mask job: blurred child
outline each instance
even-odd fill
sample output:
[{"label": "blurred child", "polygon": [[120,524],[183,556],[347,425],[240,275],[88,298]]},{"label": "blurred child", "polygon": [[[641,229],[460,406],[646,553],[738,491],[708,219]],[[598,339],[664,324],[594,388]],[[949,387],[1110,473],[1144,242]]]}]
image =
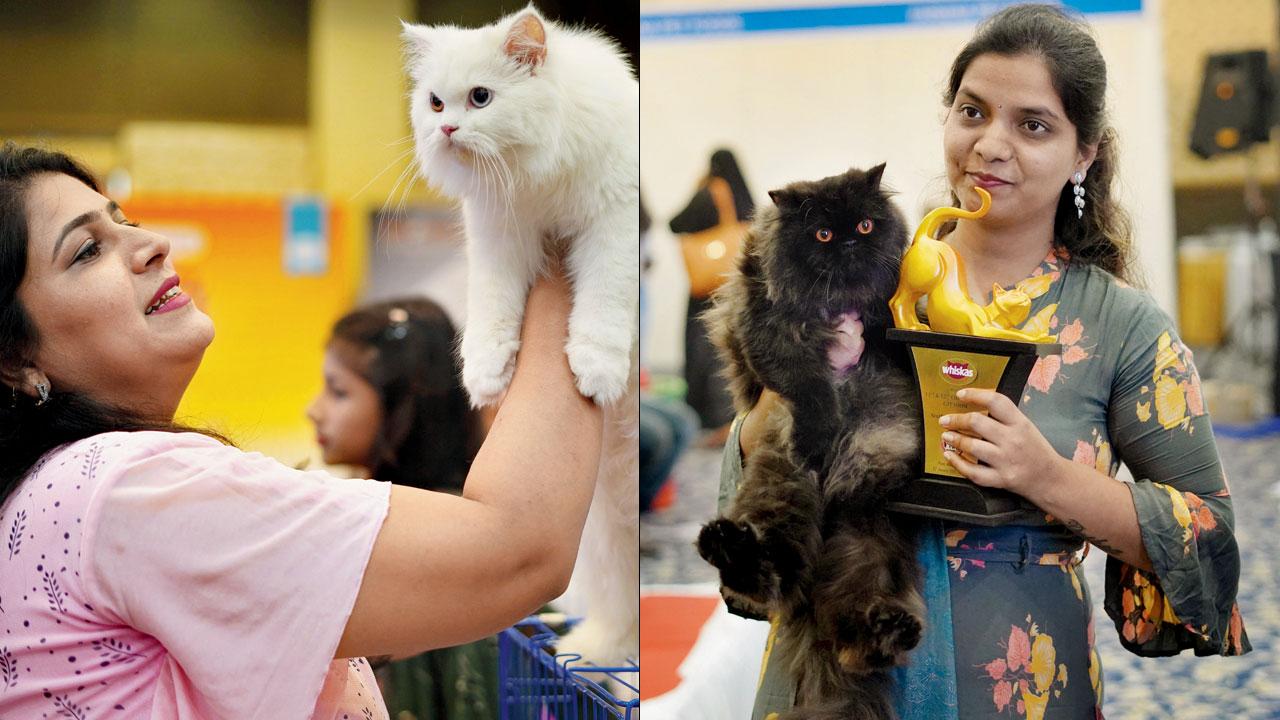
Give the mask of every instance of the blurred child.
[{"label": "blurred child", "polygon": [[[470,408],[459,378],[459,365],[454,352],[456,330],[440,306],[424,298],[402,298],[359,308],[340,319],[335,325],[323,359],[324,388],[307,410],[326,464],[355,466],[361,476],[438,491],[460,493],[470,464],[483,435],[479,418]],[[384,657],[377,673],[391,718],[423,720],[475,720],[497,718],[497,649],[495,637],[470,644],[430,651],[417,656],[388,662]]]}]

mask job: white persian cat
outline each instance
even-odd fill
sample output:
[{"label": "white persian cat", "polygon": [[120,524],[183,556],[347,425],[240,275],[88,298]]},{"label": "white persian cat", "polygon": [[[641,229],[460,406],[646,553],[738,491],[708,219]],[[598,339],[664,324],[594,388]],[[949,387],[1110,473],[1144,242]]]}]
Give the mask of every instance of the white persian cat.
[{"label": "white persian cat", "polygon": [[606,408],[604,448],[598,482],[571,587],[583,591],[587,619],[561,643],[560,650],[578,652],[594,662],[614,664],[638,653],[638,408],[635,355],[639,261],[639,103],[638,82],[618,46],[600,34],[547,22],[532,5],[481,29],[404,24],[409,70],[414,86],[409,97],[417,160],[424,179],[448,195],[461,200],[467,235],[468,309],[461,347],[464,383],[477,407],[495,402],[511,379],[528,288],[553,253],[563,252],[574,290],[566,353],[580,391]]}]

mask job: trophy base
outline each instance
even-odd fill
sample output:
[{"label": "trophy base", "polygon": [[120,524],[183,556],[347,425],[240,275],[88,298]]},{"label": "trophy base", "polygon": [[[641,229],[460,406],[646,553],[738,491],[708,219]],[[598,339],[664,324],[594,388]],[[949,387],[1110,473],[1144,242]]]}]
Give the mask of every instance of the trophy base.
[{"label": "trophy base", "polygon": [[981,487],[964,478],[944,457],[943,450],[950,449],[941,439],[943,430],[937,420],[944,414],[973,411],[972,407],[958,400],[954,393],[963,386],[998,391],[1017,405],[1037,358],[1062,352],[1057,343],[1031,343],[935,332],[888,329],[887,338],[908,345],[917,384],[921,394],[923,417],[922,437],[923,457],[922,477],[909,482],[906,487],[889,499],[888,510],[987,526],[1011,524],[1039,515],[1041,511],[1022,498],[1006,491]]},{"label": "trophy base", "polygon": [[912,481],[892,496],[886,507],[891,512],[930,517],[976,525],[993,526],[1018,523],[1043,514],[1035,506],[1022,498],[1006,491],[978,486],[967,480],[922,477]]}]

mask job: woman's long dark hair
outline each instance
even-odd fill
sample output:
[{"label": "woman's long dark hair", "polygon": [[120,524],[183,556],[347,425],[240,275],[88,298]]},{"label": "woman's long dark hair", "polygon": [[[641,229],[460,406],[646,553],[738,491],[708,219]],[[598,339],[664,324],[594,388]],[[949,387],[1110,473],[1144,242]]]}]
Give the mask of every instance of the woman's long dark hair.
[{"label": "woman's long dark hair", "polygon": [[26,199],[34,180],[41,174],[55,173],[70,176],[96,191],[100,189],[92,174],[65,154],[6,142],[0,149],[0,378],[4,379],[0,399],[0,504],[8,497],[44,454],[61,445],[105,432],[147,430],[179,432],[196,431],[227,442],[217,433],[139,417],[125,410],[107,406],[82,393],[64,392],[55,387],[47,403],[37,406],[25,388],[20,387],[23,368],[32,367],[41,338],[16,294],[26,274],[29,238]]},{"label": "woman's long dark hair", "polygon": [[455,492],[460,491],[482,437],[478,416],[472,411],[460,382],[460,363],[454,350],[457,330],[439,305],[424,298],[403,298],[361,307],[336,322],[329,345],[349,368],[372,385],[382,402],[383,416],[371,450],[370,475],[379,480],[429,489]]},{"label": "woman's long dark hair", "polygon": [[954,61],[943,100],[951,108],[966,70],[974,59],[988,53],[1006,56],[1029,54],[1042,57],[1069,120],[1076,127],[1080,146],[1097,144],[1097,153],[1085,180],[1087,199],[1082,218],[1077,218],[1072,183],[1064,183],[1057,208],[1054,230],[1055,243],[1068,251],[1074,260],[1101,268],[1130,283],[1141,284],[1134,267],[1130,219],[1112,194],[1118,161],[1117,137],[1107,118],[1105,104],[1107,66],[1087,25],[1056,7],[1035,4],[1010,6],[984,21]]}]

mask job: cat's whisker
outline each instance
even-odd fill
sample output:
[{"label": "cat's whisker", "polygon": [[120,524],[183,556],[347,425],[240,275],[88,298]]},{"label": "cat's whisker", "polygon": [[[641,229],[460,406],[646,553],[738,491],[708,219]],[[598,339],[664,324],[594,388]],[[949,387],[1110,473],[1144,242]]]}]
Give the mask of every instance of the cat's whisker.
[{"label": "cat's whisker", "polygon": [[379,178],[388,170],[407,156],[414,154],[414,148],[411,147],[401,152],[394,158],[380,171],[376,174],[362,187],[348,198],[349,202],[353,201],[362,194]]},{"label": "cat's whisker", "polygon": [[416,157],[410,163],[410,167],[411,173],[408,177],[408,182],[404,185],[397,208],[396,215],[404,216],[404,208],[410,193],[421,175],[417,170],[417,162]]},{"label": "cat's whisker", "polygon": [[[417,160],[414,155],[402,170],[382,206],[379,213],[379,220],[377,232],[375,238],[375,244],[380,244],[386,239],[387,225],[394,217],[400,213],[401,208],[388,212],[393,199],[405,180],[407,175],[412,177],[416,176]],[[412,178],[409,186],[412,187]]]}]

